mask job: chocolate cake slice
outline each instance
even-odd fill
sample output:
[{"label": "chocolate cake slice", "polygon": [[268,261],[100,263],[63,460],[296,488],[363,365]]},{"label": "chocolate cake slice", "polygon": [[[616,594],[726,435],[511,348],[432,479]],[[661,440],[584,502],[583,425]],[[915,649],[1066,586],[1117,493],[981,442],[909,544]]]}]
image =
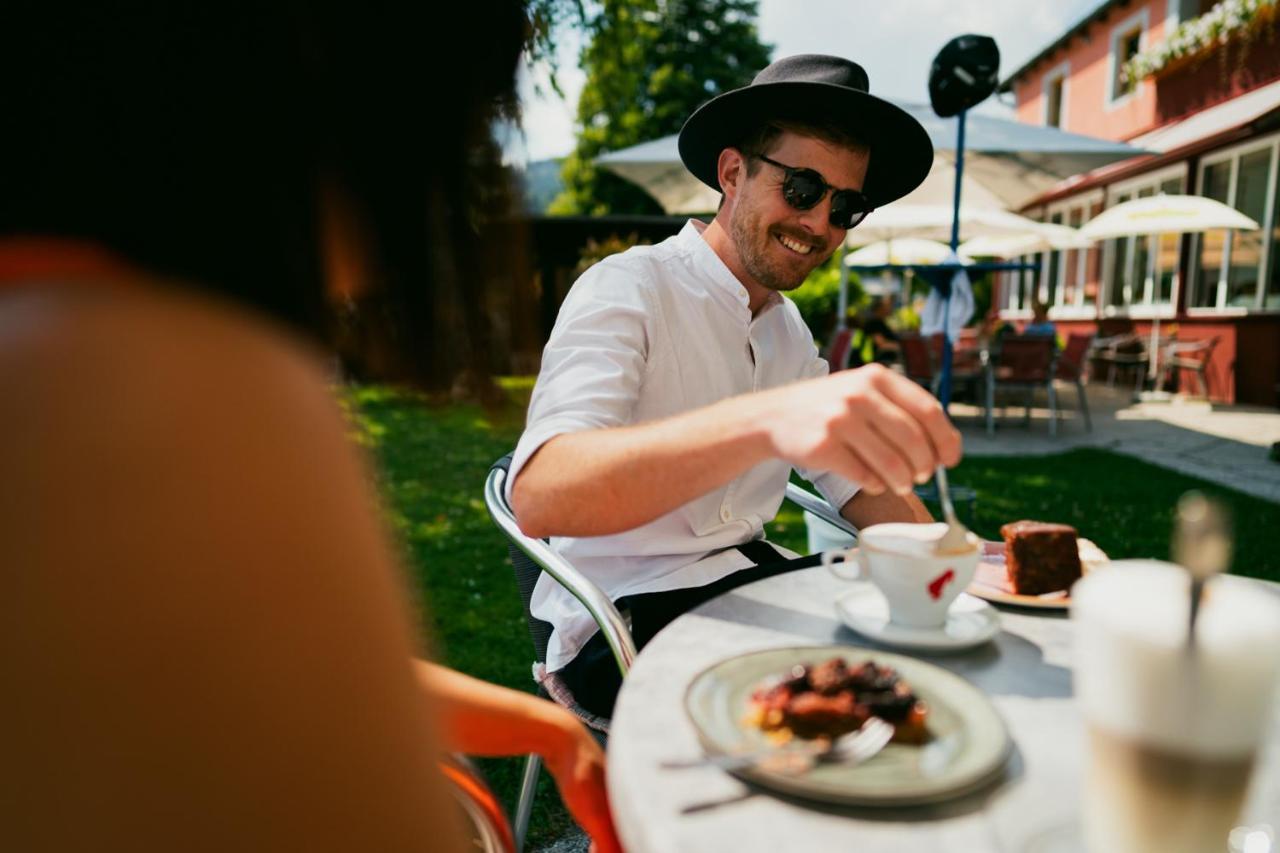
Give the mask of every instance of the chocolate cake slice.
[{"label": "chocolate cake slice", "polygon": [[1077,531],[1069,525],[1026,520],[1005,524],[1000,530],[1005,543],[1006,567],[1010,583],[1015,593],[1023,595],[1036,595],[1068,589],[1082,574],[1077,541]]}]

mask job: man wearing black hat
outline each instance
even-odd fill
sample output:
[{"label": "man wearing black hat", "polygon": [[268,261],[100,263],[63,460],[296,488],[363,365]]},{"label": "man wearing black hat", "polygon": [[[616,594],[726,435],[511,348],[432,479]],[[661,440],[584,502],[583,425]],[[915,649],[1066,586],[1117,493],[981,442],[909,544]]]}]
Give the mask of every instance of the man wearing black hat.
[{"label": "man wearing black hat", "polygon": [[[918,187],[932,164],[932,146],[922,126],[906,112],[870,94],[864,69],[842,58],[811,55],[781,59],[760,72],[750,85],[712,99],[690,117],[679,136],[680,157],[695,176],[723,194],[721,208],[709,226],[692,220],[675,238],[610,257],[584,273],[567,296],[546,349],[527,424],[509,470],[510,496],[522,529],[531,536],[554,537],[552,545],[629,613],[637,646],[687,609],[741,583],[814,563],[764,542],[763,525],[775,515],[794,466],[859,528],[883,521],[930,521],[910,487],[960,459],[960,439],[936,401],[918,386],[876,365],[830,376],[795,305],[780,295],[799,286],[870,212]],[[589,615],[569,593],[544,575],[535,589],[531,610],[554,627],[545,664],[588,710],[608,717],[620,680],[612,656]]]}]

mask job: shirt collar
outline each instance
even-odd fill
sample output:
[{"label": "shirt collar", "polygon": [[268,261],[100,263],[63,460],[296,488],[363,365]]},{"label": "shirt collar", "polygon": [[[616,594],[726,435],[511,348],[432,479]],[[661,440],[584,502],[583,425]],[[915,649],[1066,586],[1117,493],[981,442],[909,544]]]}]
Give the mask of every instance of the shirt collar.
[{"label": "shirt collar", "polygon": [[718,291],[726,295],[747,311],[747,320],[757,319],[782,302],[782,295],[775,291],[771,291],[756,317],[752,318],[749,313],[749,295],[745,287],[702,236],[708,224],[695,219],[690,219],[680,232],[677,239],[681,245],[689,250],[698,266],[717,287]]}]

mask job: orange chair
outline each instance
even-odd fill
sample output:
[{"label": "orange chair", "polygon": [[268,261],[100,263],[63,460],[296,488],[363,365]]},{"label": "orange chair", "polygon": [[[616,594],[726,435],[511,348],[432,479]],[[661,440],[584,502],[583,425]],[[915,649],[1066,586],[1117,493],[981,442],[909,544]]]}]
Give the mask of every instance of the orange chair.
[{"label": "orange chair", "polygon": [[1080,407],[1085,423],[1087,431],[1091,431],[1091,421],[1084,384],[1088,355],[1096,337],[1090,333],[1073,333],[1068,336],[1066,348],[1058,357],[1055,377],[1060,380],[1074,383],[1077,389]]},{"label": "orange chair", "polygon": [[987,367],[986,421],[988,434],[994,434],[994,400],[997,387],[1021,389],[1027,391],[1025,420],[1029,425],[1031,408],[1036,389],[1043,387],[1047,390],[1050,413],[1049,431],[1051,436],[1056,435],[1057,413],[1056,395],[1053,380],[1056,374],[1056,343],[1053,337],[1042,335],[1025,336],[1019,335],[1007,335],[1001,341],[999,351],[989,359]]}]

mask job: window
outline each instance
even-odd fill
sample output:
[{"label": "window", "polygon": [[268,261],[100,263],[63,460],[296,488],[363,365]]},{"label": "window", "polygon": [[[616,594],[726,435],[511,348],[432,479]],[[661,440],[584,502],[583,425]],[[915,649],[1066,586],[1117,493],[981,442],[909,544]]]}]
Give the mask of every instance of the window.
[{"label": "window", "polygon": [[1255,140],[1203,160],[1200,175],[1200,194],[1229,205],[1258,222],[1262,228],[1256,231],[1216,231],[1197,235],[1192,269],[1194,278],[1189,307],[1205,309],[1280,309],[1280,236],[1277,232],[1277,221],[1280,217],[1280,202],[1277,198],[1277,158],[1280,154],[1280,138],[1273,137],[1264,141]]},{"label": "window", "polygon": [[[1092,263],[1096,268],[1096,249],[1063,249],[1044,253],[1041,257],[1041,279],[1038,294],[1043,303],[1051,309],[1051,316],[1077,316],[1083,312],[1092,317],[1093,311],[1081,312],[1096,306],[1097,288],[1087,289],[1087,273]],[[1047,222],[1078,229],[1091,217],[1097,198],[1077,196],[1049,208]]]},{"label": "window", "polygon": [[1137,90],[1138,81],[1125,81],[1122,75],[1124,64],[1143,50],[1145,41],[1144,34],[1148,27],[1147,9],[1142,11],[1117,25],[1111,32],[1111,46],[1109,64],[1109,79],[1106,106],[1112,107],[1126,100]]},{"label": "window", "polygon": [[1046,125],[1052,127],[1061,127],[1062,98],[1063,94],[1063,78],[1057,78],[1049,82],[1047,94],[1046,113]]},{"label": "window", "polygon": [[1061,128],[1065,126],[1065,103],[1067,80],[1070,69],[1069,62],[1065,61],[1046,72],[1042,86],[1043,108],[1043,121],[1046,126]]},{"label": "window", "polygon": [[[1179,233],[1124,237],[1109,241],[1106,250],[1110,259],[1106,270],[1107,314],[1125,313],[1134,307],[1148,312],[1159,310],[1166,313],[1172,309],[1177,297],[1177,283],[1181,237]],[[1171,195],[1183,192],[1183,166],[1148,176],[1118,187],[1111,206],[1136,198],[1147,198],[1161,193]]]}]

